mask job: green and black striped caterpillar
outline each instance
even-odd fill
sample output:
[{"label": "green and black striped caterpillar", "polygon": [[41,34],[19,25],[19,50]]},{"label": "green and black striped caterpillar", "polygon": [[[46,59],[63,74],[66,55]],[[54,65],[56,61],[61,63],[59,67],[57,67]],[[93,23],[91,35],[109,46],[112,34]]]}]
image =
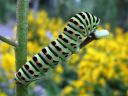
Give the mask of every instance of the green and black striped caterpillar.
[{"label": "green and black striped caterpillar", "polygon": [[87,12],[80,12],[74,16],[68,21],[66,26],[64,28],[63,32],[59,35],[57,39],[51,42],[47,47],[43,48],[40,52],[33,56],[33,58],[27,62],[16,72],[15,77],[16,82],[20,83],[25,85],[26,84],[29,82],[30,82],[36,78],[40,77],[40,76],[46,72],[51,68],[55,68],[58,63],[65,62],[73,53],[78,52],[79,52],[80,46],[80,45],[84,40],[87,37],[96,30],[98,23],[99,25],[100,19],[93,15]]}]

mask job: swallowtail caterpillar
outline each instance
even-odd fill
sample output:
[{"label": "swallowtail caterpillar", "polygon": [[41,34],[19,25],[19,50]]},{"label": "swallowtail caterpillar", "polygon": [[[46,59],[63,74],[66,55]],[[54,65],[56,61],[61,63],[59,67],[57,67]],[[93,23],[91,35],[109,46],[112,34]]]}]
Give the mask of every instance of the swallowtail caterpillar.
[{"label": "swallowtail caterpillar", "polygon": [[108,35],[108,31],[106,30],[102,30],[103,32],[96,31],[96,29],[100,21],[100,19],[90,13],[86,12],[81,12],[75,15],[69,20],[64,28],[63,32],[59,35],[57,39],[51,42],[48,46],[44,47],[41,51],[33,56],[32,59],[27,62],[16,72],[15,77],[15,81],[17,82],[25,85],[29,83],[35,79],[39,77],[45,73],[51,68],[55,68],[58,64],[64,62],[74,53],[79,52],[80,48],[80,44],[88,37],[92,34],[98,39],[104,36]]}]

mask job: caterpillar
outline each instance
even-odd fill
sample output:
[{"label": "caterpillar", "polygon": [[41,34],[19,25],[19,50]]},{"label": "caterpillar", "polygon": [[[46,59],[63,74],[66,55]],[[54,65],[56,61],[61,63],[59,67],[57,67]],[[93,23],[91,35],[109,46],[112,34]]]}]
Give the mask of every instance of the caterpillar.
[{"label": "caterpillar", "polygon": [[54,68],[60,63],[64,62],[74,53],[79,52],[80,48],[80,45],[84,40],[87,37],[96,30],[98,23],[99,25],[100,19],[88,12],[81,12],[79,13],[78,13],[69,19],[69,20],[64,28],[63,32],[60,34],[59,35],[57,39],[52,41],[49,45],[45,47],[38,53],[33,56],[32,59],[27,62],[16,72],[15,77],[15,81],[18,83],[24,84],[24,85],[34,80],[34,79],[39,77],[47,72],[50,68]]}]

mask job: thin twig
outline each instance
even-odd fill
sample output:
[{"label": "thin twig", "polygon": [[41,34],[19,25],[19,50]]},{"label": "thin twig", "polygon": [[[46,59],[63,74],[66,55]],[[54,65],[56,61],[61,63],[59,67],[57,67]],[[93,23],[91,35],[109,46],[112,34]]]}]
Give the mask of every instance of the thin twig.
[{"label": "thin twig", "polygon": [[18,45],[14,42],[0,35],[0,40],[6,43],[15,47]]},{"label": "thin twig", "polygon": [[89,36],[91,37],[88,37],[81,43],[80,48],[82,48],[88,44],[95,40],[97,40],[95,36],[94,35],[93,33],[92,35]]}]

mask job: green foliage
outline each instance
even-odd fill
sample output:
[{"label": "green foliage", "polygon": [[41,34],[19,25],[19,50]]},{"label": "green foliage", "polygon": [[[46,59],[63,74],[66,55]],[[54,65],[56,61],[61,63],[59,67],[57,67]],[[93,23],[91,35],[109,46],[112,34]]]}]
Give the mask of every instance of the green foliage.
[{"label": "green foliage", "polygon": [[0,0],[0,19],[1,17],[0,21],[5,22],[7,22],[10,18],[14,18],[15,17],[16,7],[16,0]]}]

